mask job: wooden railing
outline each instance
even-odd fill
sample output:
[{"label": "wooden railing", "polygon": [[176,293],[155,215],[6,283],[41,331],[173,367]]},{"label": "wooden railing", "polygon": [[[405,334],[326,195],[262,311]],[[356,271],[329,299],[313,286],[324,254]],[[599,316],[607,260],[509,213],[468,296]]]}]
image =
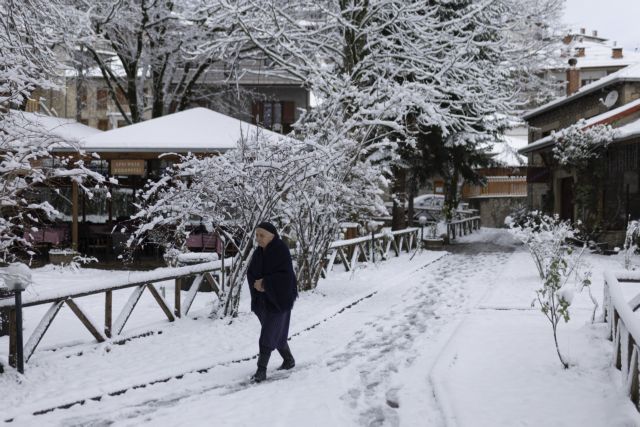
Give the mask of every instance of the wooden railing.
[{"label": "wooden railing", "polygon": [[640,273],[627,271],[617,272],[605,271],[604,299],[603,303],[604,319],[609,325],[609,338],[614,344],[613,358],[612,362],[621,372],[622,385],[627,394],[636,407],[636,409],[640,409],[639,366],[640,320],[636,312],[640,306],[640,293],[630,300],[623,295],[620,282],[640,282]]},{"label": "wooden railing", "polygon": [[322,272],[323,277],[326,277],[328,273],[332,271],[334,266],[337,261],[343,265],[347,271],[352,271],[357,267],[358,263],[365,262],[373,262],[377,256],[379,260],[388,259],[391,251],[398,257],[403,249],[409,252],[414,249],[419,245],[419,228],[409,228],[407,229],[399,230],[386,233],[378,233],[373,236],[365,236],[353,239],[338,241],[332,243],[330,247],[329,254],[326,265]]},{"label": "wooden railing", "polygon": [[[61,308],[66,304],[98,342],[103,342],[108,338],[119,336],[146,288],[150,292],[170,322],[187,314],[194,300],[201,283],[206,280],[214,291],[219,291],[224,285],[222,270],[223,261],[214,261],[195,265],[143,272],[131,273],[127,280],[114,280],[110,282],[104,282],[95,286],[88,286],[76,292],[61,294],[55,290],[42,292],[35,296],[26,296],[21,306],[26,307],[49,304],[49,308],[44,315],[23,348],[24,360],[28,362]],[[76,299],[97,294],[105,294],[104,328],[100,328],[76,303]],[[16,309],[13,298],[0,300],[0,309],[7,309],[9,313],[9,365],[16,367],[17,353]],[[114,321],[112,309],[112,291],[133,288],[131,295]],[[175,279],[174,307],[173,311],[169,308],[169,304],[156,288],[155,283]],[[181,279],[196,276],[184,299],[181,298]],[[229,258],[225,260],[225,271],[233,260]]]},{"label": "wooden railing", "polygon": [[474,185],[470,184],[465,184],[462,189],[462,198],[490,197],[501,197],[510,196],[523,197],[527,195],[527,187],[526,176],[519,176],[509,177],[495,176],[493,177],[487,177],[487,182],[485,186]]},{"label": "wooden railing", "polygon": [[[188,313],[203,281],[207,281],[212,290],[217,293],[225,287],[224,278],[233,262],[232,257],[224,260],[206,262],[181,267],[157,269],[152,271],[131,273],[127,280],[114,280],[86,286],[75,291],[65,293],[54,290],[45,290],[36,295],[26,295],[21,307],[30,307],[49,304],[48,309],[23,347],[24,362],[30,359],[61,308],[66,304],[99,343],[120,335],[146,288],[149,291],[168,320],[172,322]],[[334,242],[331,246],[328,262],[323,272],[324,277],[333,269],[333,265],[337,260],[343,263],[347,271],[353,270],[359,262],[374,260],[371,258],[387,259],[392,251],[397,257],[403,249],[409,252],[419,244],[418,227],[387,233],[379,233],[372,237],[364,237]],[[13,297],[0,300],[0,309],[9,310],[9,365],[15,367],[18,355],[16,317],[16,309]],[[104,327],[97,326],[89,313],[85,313],[75,301],[80,298],[104,293],[105,308],[104,313]],[[114,319],[112,307],[113,291],[132,289],[130,296],[118,315]],[[173,310],[155,285],[166,280],[175,280],[175,285]],[[180,285],[188,278],[194,278],[189,289],[183,298]]]},{"label": "wooden railing", "polygon": [[481,225],[481,220],[480,216],[475,216],[452,221],[446,224],[447,226],[447,236],[450,241],[455,239],[456,236],[460,236],[472,233],[475,230],[479,230]]}]

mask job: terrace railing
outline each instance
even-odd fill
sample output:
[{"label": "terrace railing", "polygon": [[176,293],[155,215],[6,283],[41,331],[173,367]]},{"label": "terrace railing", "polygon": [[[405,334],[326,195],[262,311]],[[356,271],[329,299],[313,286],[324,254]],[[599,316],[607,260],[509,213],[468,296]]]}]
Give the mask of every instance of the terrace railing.
[{"label": "terrace railing", "polygon": [[466,199],[470,198],[487,197],[525,197],[527,194],[527,187],[526,176],[490,176],[486,178],[486,185],[483,186],[470,184],[465,184],[462,189],[462,197]]},{"label": "terrace railing", "polygon": [[640,272],[633,272],[627,271],[617,272],[605,271],[604,298],[603,302],[604,320],[609,324],[609,339],[613,341],[614,349],[612,362],[621,372],[622,385],[627,394],[636,407],[640,410],[639,360],[640,330],[640,318],[637,311],[640,307],[640,293],[631,299],[625,297],[622,288],[622,282],[635,282],[640,283]]}]

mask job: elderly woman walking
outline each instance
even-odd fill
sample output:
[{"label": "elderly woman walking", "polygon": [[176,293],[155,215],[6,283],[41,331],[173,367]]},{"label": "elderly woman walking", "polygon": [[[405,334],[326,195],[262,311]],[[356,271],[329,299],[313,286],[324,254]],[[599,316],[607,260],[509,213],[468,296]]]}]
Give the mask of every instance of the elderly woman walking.
[{"label": "elderly woman walking", "polygon": [[284,360],[279,369],[292,369],[295,365],[295,361],[292,355],[287,342],[291,311],[295,300],[298,296],[296,278],[294,273],[289,249],[280,238],[276,229],[271,223],[263,222],[256,229],[255,233],[258,246],[254,252],[248,268],[247,275],[251,296],[251,309],[259,319],[261,326],[261,331],[259,341],[259,354],[256,373],[252,377],[253,381],[260,382],[266,379],[266,372],[269,359],[272,351],[276,348]]}]

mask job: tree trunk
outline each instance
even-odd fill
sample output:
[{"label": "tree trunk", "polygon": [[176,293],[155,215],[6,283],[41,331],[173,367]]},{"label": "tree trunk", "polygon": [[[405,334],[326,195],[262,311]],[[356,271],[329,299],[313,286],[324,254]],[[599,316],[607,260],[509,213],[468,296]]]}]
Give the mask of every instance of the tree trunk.
[{"label": "tree trunk", "polygon": [[397,168],[394,171],[395,178],[392,189],[393,204],[392,217],[392,230],[397,230],[406,228],[407,227],[405,206],[407,197],[406,194],[406,170]]}]

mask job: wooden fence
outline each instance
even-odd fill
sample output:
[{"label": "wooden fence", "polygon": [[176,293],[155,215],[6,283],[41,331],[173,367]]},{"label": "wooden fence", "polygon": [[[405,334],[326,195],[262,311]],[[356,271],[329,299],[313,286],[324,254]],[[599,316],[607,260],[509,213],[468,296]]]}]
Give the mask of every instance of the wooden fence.
[{"label": "wooden fence", "polygon": [[[182,267],[160,269],[152,271],[132,273],[127,280],[115,280],[85,287],[81,290],[69,293],[61,293],[55,290],[42,292],[35,296],[26,296],[22,306],[29,307],[48,304],[50,306],[23,347],[25,363],[30,359],[61,308],[66,304],[98,342],[103,342],[121,334],[127,322],[146,288],[149,291],[168,320],[172,322],[188,313],[203,281],[207,281],[212,290],[217,293],[225,287],[224,278],[233,261],[230,257],[223,261],[206,262]],[[323,272],[325,277],[333,268],[333,264],[337,261],[342,262],[347,271],[353,270],[359,262],[369,261],[376,257],[386,260],[392,250],[396,257],[405,249],[408,253],[419,245],[418,228],[412,228],[388,233],[378,233],[373,237],[365,237],[335,242],[331,246],[326,266]],[[15,367],[18,353],[16,319],[16,309],[13,297],[0,300],[0,309],[9,310],[9,365]],[[76,302],[78,298],[104,293],[105,308],[104,315],[104,327],[98,326],[89,314],[84,312]],[[130,295],[117,317],[113,317],[112,302],[113,290],[133,289]],[[156,284],[168,280],[175,280],[175,286],[173,311],[167,301],[156,288]],[[182,298],[181,285],[186,278],[194,278],[186,295]]]},{"label": "wooden fence", "polygon": [[614,349],[612,362],[621,372],[622,386],[637,409],[640,409],[639,366],[640,318],[636,312],[640,307],[640,293],[630,300],[624,296],[620,283],[629,282],[640,283],[640,272],[616,272],[606,271],[605,275],[604,298],[603,302],[604,320],[609,324],[609,339],[613,341]]},{"label": "wooden fence", "polygon": [[454,240],[456,236],[460,236],[472,233],[474,229],[479,231],[481,219],[479,215],[452,221],[446,224],[447,226],[447,236],[449,241]]},{"label": "wooden fence", "polygon": [[329,254],[325,269],[321,272],[324,278],[328,273],[332,271],[334,266],[337,261],[343,265],[347,271],[351,271],[355,269],[360,262],[373,262],[377,256],[379,260],[388,259],[392,250],[395,256],[399,256],[402,250],[409,252],[419,246],[419,228],[409,228],[388,233],[379,233],[372,236],[367,236],[346,240],[333,242],[330,247]]},{"label": "wooden fence", "polygon": [[[44,315],[23,348],[25,363],[30,359],[61,308],[66,304],[98,342],[120,335],[145,289],[149,291],[170,322],[187,314],[194,300],[201,283],[206,280],[214,291],[219,290],[224,286],[221,273],[222,261],[215,261],[189,266],[145,272],[132,273],[126,281],[113,281],[62,295],[57,292],[44,292],[39,295],[25,298],[22,307],[29,307],[48,304],[49,308]],[[104,294],[105,301],[104,328],[100,328],[76,303],[76,299],[97,294]],[[13,298],[0,300],[0,309],[9,309],[9,365],[16,367],[17,348],[16,311]],[[112,299],[113,291],[133,288],[133,290],[118,316],[113,321]],[[156,288],[154,284],[168,280],[176,280],[173,311],[169,308],[169,304]],[[181,279],[196,276],[184,299],[181,296]],[[232,263],[230,258],[226,260],[227,267]]]}]

